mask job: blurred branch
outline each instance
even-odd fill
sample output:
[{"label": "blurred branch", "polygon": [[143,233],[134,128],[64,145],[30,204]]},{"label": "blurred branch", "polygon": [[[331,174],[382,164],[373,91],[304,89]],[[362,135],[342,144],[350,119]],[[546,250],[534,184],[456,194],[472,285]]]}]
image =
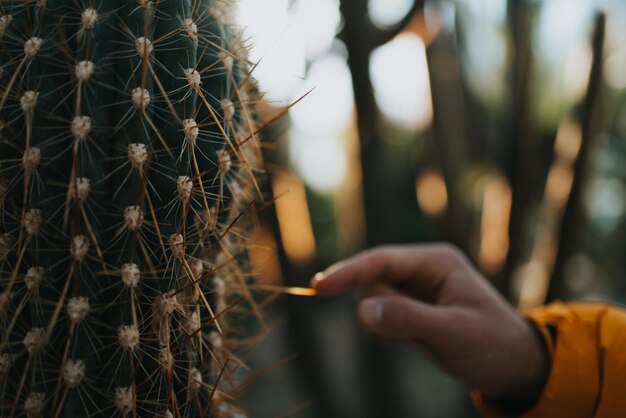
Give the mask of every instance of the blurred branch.
[{"label": "blurred branch", "polygon": [[[344,27],[342,35],[348,51],[348,64],[351,74],[356,108],[364,207],[366,226],[367,245],[372,246],[395,241],[408,241],[418,239],[415,235],[415,227],[418,223],[419,211],[415,197],[414,172],[411,156],[406,152],[401,155],[394,155],[381,136],[380,116],[369,71],[369,65],[373,42],[368,41],[372,34],[368,16],[367,0],[342,0],[339,6],[344,18]],[[394,170],[389,170],[390,164],[394,164]]]},{"label": "blurred branch", "polygon": [[467,136],[465,95],[458,56],[457,43],[454,34],[443,31],[428,45],[426,52],[433,106],[433,127],[439,159],[448,194],[448,208],[442,225],[445,229],[447,239],[469,254],[469,242],[471,233],[471,214],[467,207],[462,182],[469,166],[468,160],[472,159]]},{"label": "blurred branch", "polygon": [[[414,188],[414,169],[409,155],[393,160],[397,172],[403,172],[395,178],[389,168],[389,150],[381,136],[380,113],[376,102],[369,70],[370,55],[373,49],[391,39],[404,28],[423,2],[416,1],[407,16],[393,28],[385,31],[375,28],[368,15],[367,0],[341,0],[340,9],[344,19],[344,27],[340,37],[346,45],[348,52],[348,65],[351,73],[357,117],[357,126],[359,137],[364,212],[365,214],[367,245],[372,246],[395,241],[417,239],[413,226],[419,214]],[[387,351],[370,344],[364,344],[357,354],[362,365],[364,398],[367,403],[367,410],[370,417],[401,416],[399,392],[392,362]]]},{"label": "blurred branch", "polygon": [[[407,27],[414,17],[416,13],[423,9],[425,0],[414,0],[411,7],[404,17],[390,27],[384,28],[380,28],[373,23],[369,14],[366,0],[341,0],[341,7],[342,13],[348,12],[352,13],[357,12],[362,18],[364,32],[362,33],[363,37],[362,41],[370,52],[374,49],[389,42],[403,31]],[[345,37],[351,32],[345,27],[338,35],[338,38],[346,42]]]},{"label": "blurred branch", "polygon": [[531,134],[529,111],[529,103],[530,75],[532,67],[531,41],[532,9],[527,0],[508,0],[508,16],[511,40],[512,54],[510,81],[510,95],[511,99],[509,119],[510,128],[508,141],[509,145],[508,160],[503,166],[509,168],[508,177],[511,185],[512,195],[512,208],[510,217],[509,232],[510,246],[506,266],[503,277],[495,284],[506,295],[510,290],[508,284],[513,272],[523,258],[527,242],[527,217],[532,200],[532,196],[535,174],[533,159],[535,142]]},{"label": "blurred branch", "polygon": [[368,25],[370,25],[372,49],[385,44],[390,41],[402,32],[409,24],[418,12],[423,9],[424,4],[424,0],[415,0],[406,15],[399,21],[391,27],[383,29],[374,25],[368,14]]},{"label": "blurred branch", "polygon": [[593,52],[593,58],[586,95],[582,106],[580,119],[582,130],[582,136],[581,147],[574,168],[574,176],[571,191],[565,209],[561,223],[559,244],[555,266],[549,286],[547,299],[551,300],[561,294],[564,280],[564,266],[577,249],[580,241],[580,235],[585,223],[581,208],[583,188],[589,176],[590,166],[590,154],[594,147],[594,140],[597,136],[597,118],[601,112],[599,112],[599,95],[602,85],[603,54],[605,37],[606,21],[606,15],[602,11],[596,15],[592,44]]},{"label": "blurred branch", "polygon": [[[370,135],[362,134],[374,132],[378,110],[374,96],[373,88],[369,75],[369,56],[373,48],[367,40],[370,36],[370,27],[367,4],[367,0],[342,0],[340,6],[341,13],[344,17],[344,25],[340,38],[344,41],[349,52],[348,62],[352,75],[353,87],[358,115],[358,130],[361,137],[361,154],[370,144]],[[371,117],[360,117],[365,114]]]}]

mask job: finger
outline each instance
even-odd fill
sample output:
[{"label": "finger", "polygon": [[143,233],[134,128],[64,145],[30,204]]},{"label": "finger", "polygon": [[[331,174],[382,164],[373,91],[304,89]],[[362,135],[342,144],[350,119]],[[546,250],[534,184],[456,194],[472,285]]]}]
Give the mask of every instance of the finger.
[{"label": "finger", "polygon": [[417,301],[404,296],[383,296],[364,299],[359,305],[358,310],[359,321],[366,331],[382,339],[407,339],[425,341],[436,336],[443,330],[447,329],[449,317],[443,309]]},{"label": "finger", "polygon": [[404,295],[398,289],[386,283],[377,282],[370,285],[364,286],[358,288],[358,295],[360,299],[378,296],[383,296]]},{"label": "finger", "polygon": [[326,271],[315,276],[311,284],[320,295],[335,295],[357,287],[365,286],[377,282],[384,282],[396,285],[405,282],[410,281],[423,290],[429,291],[440,287],[448,272],[468,263],[460,252],[450,245],[426,245],[394,246],[382,247],[367,251],[329,267]]}]

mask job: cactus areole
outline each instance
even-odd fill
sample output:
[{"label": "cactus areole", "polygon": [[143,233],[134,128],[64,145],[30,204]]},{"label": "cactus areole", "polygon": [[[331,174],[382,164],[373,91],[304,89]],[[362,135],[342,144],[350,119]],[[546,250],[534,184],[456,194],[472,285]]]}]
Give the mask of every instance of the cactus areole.
[{"label": "cactus areole", "polygon": [[231,23],[232,3],[225,0],[3,0],[0,5],[0,417],[242,417],[234,401],[240,384],[239,325],[257,309],[246,285],[250,271],[246,260],[249,217],[253,202],[260,200],[255,174],[260,172],[260,153],[255,132],[252,85],[241,36]]}]

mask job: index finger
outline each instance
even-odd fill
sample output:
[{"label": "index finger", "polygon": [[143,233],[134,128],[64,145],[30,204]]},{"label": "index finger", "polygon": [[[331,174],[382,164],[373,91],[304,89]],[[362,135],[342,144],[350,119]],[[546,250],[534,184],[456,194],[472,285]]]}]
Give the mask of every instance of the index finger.
[{"label": "index finger", "polygon": [[428,293],[437,291],[441,286],[451,270],[463,265],[469,265],[459,250],[448,244],[430,245],[385,246],[366,251],[348,259],[336,263],[323,272],[319,273],[313,278],[311,285],[319,295],[330,296],[339,294],[355,288],[379,282],[383,282],[394,285],[408,284],[417,289]]}]

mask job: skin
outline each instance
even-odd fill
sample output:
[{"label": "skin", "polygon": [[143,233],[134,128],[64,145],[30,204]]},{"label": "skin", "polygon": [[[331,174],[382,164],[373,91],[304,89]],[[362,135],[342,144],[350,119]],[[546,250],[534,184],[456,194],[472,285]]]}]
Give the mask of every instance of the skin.
[{"label": "skin", "polygon": [[313,278],[311,286],[322,296],[334,296],[354,289],[361,290],[362,297],[356,314],[364,330],[383,342],[405,341],[416,345],[425,352],[443,369],[471,387],[480,390],[487,398],[531,406],[539,397],[545,385],[549,371],[549,362],[544,345],[531,324],[512,308],[456,248],[445,244],[382,247],[367,251],[333,265]]}]

